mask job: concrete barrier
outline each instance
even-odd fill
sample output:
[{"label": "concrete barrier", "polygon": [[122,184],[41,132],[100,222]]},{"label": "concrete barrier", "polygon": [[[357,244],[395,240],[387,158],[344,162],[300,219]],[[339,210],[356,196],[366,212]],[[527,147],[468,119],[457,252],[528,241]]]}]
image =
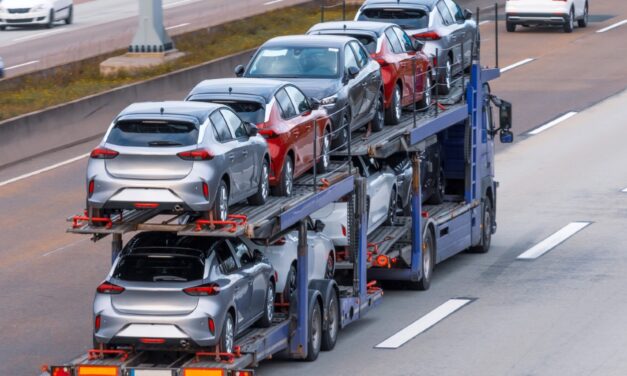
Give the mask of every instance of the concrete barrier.
[{"label": "concrete barrier", "polygon": [[202,80],[211,78],[234,77],[233,68],[239,64],[246,64],[254,51],[253,49],[173,72],[144,81],[132,84],[63,104],[0,122],[0,167],[47,152],[60,149],[102,136],[115,116],[123,109],[133,102],[171,100],[182,100],[193,87]]}]

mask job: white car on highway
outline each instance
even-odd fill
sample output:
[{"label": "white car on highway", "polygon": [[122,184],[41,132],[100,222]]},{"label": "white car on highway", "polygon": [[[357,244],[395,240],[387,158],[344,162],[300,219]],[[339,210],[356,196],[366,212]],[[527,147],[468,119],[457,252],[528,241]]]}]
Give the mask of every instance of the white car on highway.
[{"label": "white car on highway", "polygon": [[71,24],[73,20],[73,0],[2,0],[0,3],[0,30],[4,30],[10,26],[44,25],[48,28],[52,28],[57,21],[63,21],[67,24]]},{"label": "white car on highway", "polygon": [[561,25],[564,31],[568,33],[572,32],[576,21],[579,27],[586,27],[588,22],[588,0],[506,0],[505,10],[506,16],[506,27],[508,32],[514,32],[517,25],[529,26],[534,25]]},{"label": "white car on highway", "polygon": [[1,57],[0,58],[0,79],[4,77],[5,73],[5,70],[4,63]]},{"label": "white car on highway", "polygon": [[[289,233],[268,245],[260,244],[247,239],[241,238],[246,242],[251,242],[247,245],[262,252],[268,259],[276,272],[278,276],[275,291],[278,293],[282,293],[287,297],[296,290],[297,273],[298,231],[289,232]],[[315,229],[307,231],[308,259],[308,279],[329,279],[333,278],[335,271],[335,249],[332,241],[322,232],[324,227],[323,223],[316,220]]]}]

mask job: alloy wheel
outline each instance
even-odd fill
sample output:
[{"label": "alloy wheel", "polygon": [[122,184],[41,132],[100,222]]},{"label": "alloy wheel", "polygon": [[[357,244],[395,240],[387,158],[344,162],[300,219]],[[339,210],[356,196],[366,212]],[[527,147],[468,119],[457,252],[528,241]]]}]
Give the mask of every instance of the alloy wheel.
[{"label": "alloy wheel", "polygon": [[219,214],[220,218],[219,219],[223,221],[227,219],[228,213],[228,196],[227,191],[225,186],[221,186],[220,188],[219,197],[220,200],[219,205]]},{"label": "alloy wheel", "polygon": [[267,316],[270,322],[271,320],[272,322],[274,311],[274,297],[275,295],[274,290],[274,286],[271,282],[267,293],[267,300],[266,304]]},{"label": "alloy wheel", "polygon": [[423,251],[423,258],[422,256],[423,264],[422,266],[423,270],[423,279],[428,280],[430,280],[431,274],[431,237],[428,237],[429,242],[423,241],[422,253]]},{"label": "alloy wheel", "polygon": [[328,331],[332,340],[335,341],[335,339],[339,330],[339,324],[337,319],[338,317],[338,308],[337,299],[331,299],[328,309]]},{"label": "alloy wheel", "polygon": [[234,337],[234,330],[233,319],[230,314],[227,314],[226,319],[225,327],[225,331],[224,335],[225,337],[224,344],[225,342],[225,347],[224,351],[228,353],[232,353],[233,351]]},{"label": "alloy wheel", "polygon": [[326,129],[323,137],[322,148],[322,164],[325,171],[328,167],[330,162],[330,136]]},{"label": "alloy wheel", "polygon": [[261,185],[262,183],[261,190],[263,200],[267,199],[267,198],[269,194],[269,168],[267,163],[264,163],[262,169],[262,180]]},{"label": "alloy wheel", "polygon": [[423,91],[423,92],[425,107],[430,107],[431,103],[431,79],[429,74],[426,75],[425,83],[425,87]]},{"label": "alloy wheel", "polygon": [[446,71],[445,82],[447,90],[448,90],[451,88],[452,78],[452,68],[450,59],[447,59],[446,66]]},{"label": "alloy wheel", "polygon": [[288,158],[285,165],[285,191],[287,196],[291,196],[293,187],[293,172],[291,159]]},{"label": "alloy wheel", "polygon": [[334,275],[334,258],[332,253],[329,253],[327,260],[325,272],[325,278],[330,279],[332,279]]},{"label": "alloy wheel", "polygon": [[400,119],[402,115],[401,96],[398,86],[395,88],[394,95],[394,106],[395,115],[397,119]]}]

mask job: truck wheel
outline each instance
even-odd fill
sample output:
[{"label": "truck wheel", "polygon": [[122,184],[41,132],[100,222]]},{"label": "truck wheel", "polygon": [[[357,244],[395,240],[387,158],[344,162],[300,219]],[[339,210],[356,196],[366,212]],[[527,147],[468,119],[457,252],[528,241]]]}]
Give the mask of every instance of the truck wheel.
[{"label": "truck wheel", "polygon": [[571,8],[569,15],[565,20],[563,28],[565,33],[570,33],[573,31],[574,27],[574,21],[575,17],[573,9]]},{"label": "truck wheel", "polygon": [[259,323],[260,326],[266,328],[271,326],[274,315],[274,306],[275,290],[274,283],[270,280],[267,289],[264,310],[264,314],[260,320]]},{"label": "truck wheel", "polygon": [[435,259],[434,254],[435,246],[433,236],[430,230],[427,230],[424,237],[422,245],[422,268],[423,272],[420,280],[416,282],[411,282],[410,287],[415,290],[419,290],[424,291],[430,289],[430,283],[434,266]]},{"label": "truck wheel", "polygon": [[326,329],[323,330],[322,334],[322,338],[321,349],[324,351],[329,351],[333,349],[336,343],[339,330],[340,322],[339,308],[338,299],[334,290],[330,295],[327,303],[326,304],[328,316],[327,317]]},{"label": "truck wheel", "polygon": [[582,18],[578,20],[578,27],[583,28],[587,27],[589,16],[588,4],[587,1],[584,7],[584,13]]},{"label": "truck wheel", "polygon": [[322,315],[320,305],[316,302],[311,309],[310,314],[309,330],[308,349],[306,361],[312,361],[316,360],[319,354],[321,348],[322,332]]},{"label": "truck wheel", "polygon": [[515,32],[516,28],[517,25],[513,23],[509,22],[506,22],[506,28],[507,32]]},{"label": "truck wheel", "polygon": [[471,252],[476,253],[488,253],[491,244],[492,226],[492,204],[490,199],[486,199],[483,205],[483,209],[481,227],[481,240],[479,244],[471,248]]},{"label": "truck wheel", "polygon": [[269,164],[268,160],[264,158],[263,160],[260,179],[257,192],[252,196],[248,199],[251,205],[263,205],[266,201],[269,194]]}]

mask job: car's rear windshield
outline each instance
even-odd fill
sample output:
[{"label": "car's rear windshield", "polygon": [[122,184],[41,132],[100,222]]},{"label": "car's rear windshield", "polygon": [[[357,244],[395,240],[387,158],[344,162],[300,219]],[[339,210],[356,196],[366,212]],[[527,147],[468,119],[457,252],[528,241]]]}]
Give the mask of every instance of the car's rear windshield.
[{"label": "car's rear windshield", "polygon": [[152,147],[187,146],[196,144],[198,139],[198,130],[195,124],[188,122],[161,120],[123,120],[117,122],[109,134],[106,142],[116,145],[125,146]]},{"label": "car's rear windshield", "polygon": [[251,64],[247,74],[250,77],[272,77],[295,78],[334,78],[339,76],[339,48],[315,47],[268,47],[260,50]]},{"label": "car's rear windshield", "polygon": [[405,29],[420,29],[427,28],[429,22],[427,11],[419,9],[387,8],[369,8],[371,9],[366,9],[359,15],[358,20],[365,21],[373,21],[394,23]]},{"label": "car's rear windshield", "polygon": [[373,36],[369,35],[353,33],[348,33],[341,31],[321,31],[321,34],[326,35],[338,35],[349,36],[354,38],[360,41],[365,47],[369,54],[375,53],[377,46],[377,40]]},{"label": "car's rear windshield", "polygon": [[133,254],[125,256],[120,260],[112,277],[125,281],[140,282],[185,282],[203,279],[204,264],[201,258],[192,256],[160,253],[153,254]]},{"label": "car's rear windshield", "polygon": [[212,102],[224,104],[230,107],[239,115],[241,119],[247,122],[255,124],[263,123],[265,119],[265,109],[263,105],[259,102],[247,101],[222,101],[218,100]]}]

